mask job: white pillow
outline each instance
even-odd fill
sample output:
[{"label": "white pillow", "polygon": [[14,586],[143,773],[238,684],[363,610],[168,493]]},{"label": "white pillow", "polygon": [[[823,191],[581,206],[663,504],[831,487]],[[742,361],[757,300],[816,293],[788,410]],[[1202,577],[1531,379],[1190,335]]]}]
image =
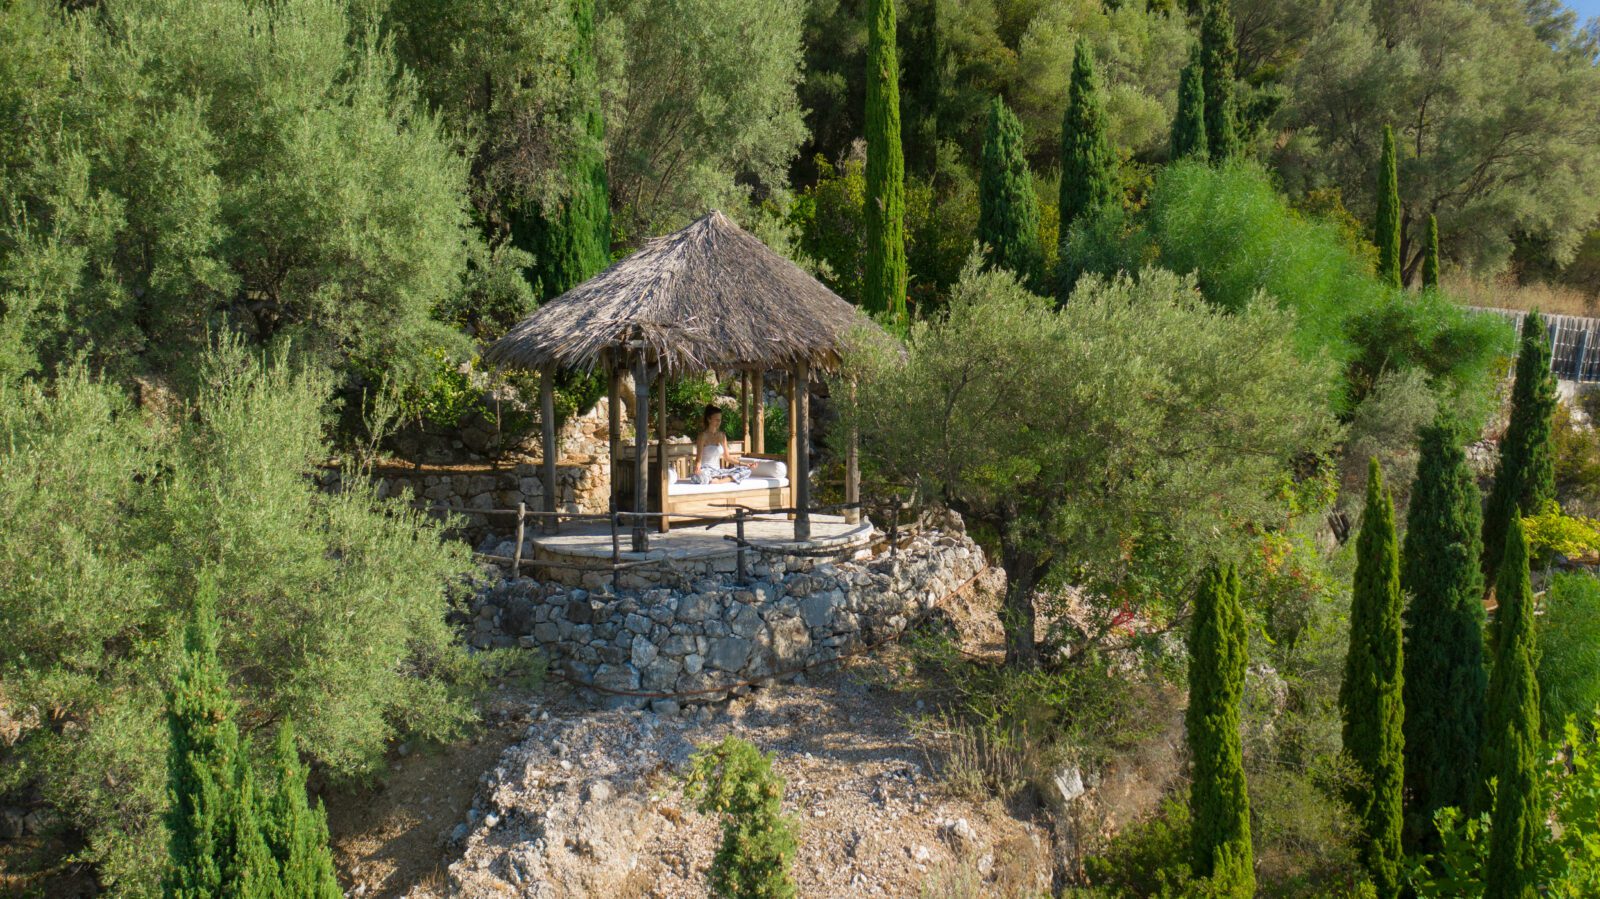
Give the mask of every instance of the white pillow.
[{"label": "white pillow", "polygon": [[675,467],[667,466],[666,479],[669,485],[677,483],[679,476]]},{"label": "white pillow", "polygon": [[760,460],[754,465],[751,476],[767,478],[785,478],[787,474],[786,462],[777,460]]}]

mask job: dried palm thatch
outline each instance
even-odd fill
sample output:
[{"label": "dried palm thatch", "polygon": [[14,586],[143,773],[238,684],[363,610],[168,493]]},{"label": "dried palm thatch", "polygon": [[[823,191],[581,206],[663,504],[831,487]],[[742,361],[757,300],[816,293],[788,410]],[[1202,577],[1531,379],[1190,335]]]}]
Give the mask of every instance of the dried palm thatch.
[{"label": "dried palm thatch", "polygon": [[710,370],[786,368],[803,359],[822,369],[836,368],[848,334],[868,321],[856,308],[715,210],[681,230],[649,241],[641,249],[536,310],[490,347],[485,358],[492,365],[536,370],[550,364],[560,368],[591,370],[608,351],[614,359],[636,341],[643,344],[649,357],[673,376]]}]

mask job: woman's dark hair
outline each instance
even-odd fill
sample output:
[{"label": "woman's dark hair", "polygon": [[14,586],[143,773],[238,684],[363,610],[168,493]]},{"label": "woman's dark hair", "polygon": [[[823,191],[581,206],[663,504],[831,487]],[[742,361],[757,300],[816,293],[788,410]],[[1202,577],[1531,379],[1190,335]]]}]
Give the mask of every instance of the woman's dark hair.
[{"label": "woman's dark hair", "polygon": [[714,404],[709,404],[705,406],[702,419],[703,427],[709,428],[712,416],[722,414],[722,409],[718,406]]}]

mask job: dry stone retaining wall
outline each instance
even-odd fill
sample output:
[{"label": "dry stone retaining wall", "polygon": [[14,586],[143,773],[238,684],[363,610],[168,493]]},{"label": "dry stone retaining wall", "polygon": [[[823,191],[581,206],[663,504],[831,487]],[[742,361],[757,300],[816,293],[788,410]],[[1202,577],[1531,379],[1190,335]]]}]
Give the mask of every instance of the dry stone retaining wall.
[{"label": "dry stone retaining wall", "polygon": [[[797,557],[792,572],[787,564],[768,564],[764,575],[739,584],[732,575],[701,576],[682,588],[661,587],[613,592],[524,579],[502,580],[479,592],[473,603],[469,639],[476,648],[518,645],[544,650],[556,672],[576,682],[601,688],[591,697],[607,706],[639,708],[654,701],[657,712],[674,712],[680,703],[715,701],[745,690],[744,682],[773,678],[788,679],[801,669],[831,662],[864,646],[895,637],[911,623],[988,567],[981,549],[963,534],[937,532],[919,535],[894,561],[885,556],[859,561],[814,563]],[[661,697],[620,695],[625,693],[686,694]]]}]

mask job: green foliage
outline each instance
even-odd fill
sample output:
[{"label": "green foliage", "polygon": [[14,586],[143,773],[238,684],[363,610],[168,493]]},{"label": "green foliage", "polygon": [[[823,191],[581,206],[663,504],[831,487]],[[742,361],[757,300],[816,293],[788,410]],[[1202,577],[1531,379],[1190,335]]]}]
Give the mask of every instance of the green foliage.
[{"label": "green foliage", "polygon": [[1008,580],[1013,658],[1033,648],[1031,588],[1058,574],[1084,587],[1088,596],[1117,598],[1158,617],[1184,601],[1207,558],[1234,558],[1248,541],[1241,523],[1276,518],[1282,506],[1260,486],[1287,476],[1292,457],[1325,449],[1330,422],[1320,403],[1328,369],[1298,358],[1285,338],[1291,317],[1263,303],[1227,313],[1201,299],[1192,281],[1155,269],[1110,281],[1087,277],[1060,310],[1024,290],[1008,272],[981,272],[974,261],[963,274],[945,311],[911,328],[906,357],[864,352],[852,363],[860,385],[857,406],[843,414],[857,417],[865,470],[896,483],[914,482],[996,536]]},{"label": "green foliage", "polygon": [[[1425,4],[1364,3],[1336,15],[1314,0],[1290,0],[1255,8],[1284,32],[1282,42],[1262,41],[1264,28],[1252,28],[1261,68],[1282,74],[1292,96],[1277,119],[1275,163],[1291,193],[1336,184],[1360,216],[1371,222],[1380,201],[1372,169],[1385,123],[1394,123],[1405,154],[1401,162],[1402,271],[1411,276],[1425,252],[1423,231],[1429,214],[1437,214],[1442,238],[1462,265],[1491,271],[1505,264],[1515,243],[1535,234],[1550,242],[1557,257],[1567,259],[1600,210],[1600,195],[1592,186],[1600,175],[1600,147],[1584,136],[1600,112],[1600,69],[1594,67],[1592,38],[1569,25],[1540,25],[1555,3],[1530,8],[1457,0]],[[1515,142],[1518,153],[1504,153]]]},{"label": "green foliage", "polygon": [[729,735],[720,743],[699,748],[691,759],[686,777],[686,793],[701,813],[721,815],[724,835],[707,875],[711,895],[720,899],[791,899],[797,894],[791,871],[796,848],[793,819],[781,813],[784,781],[773,772],[770,757],[745,740]]},{"label": "green foliage", "polygon": [[[1550,827],[1537,827],[1537,895],[1573,899],[1594,895],[1600,887],[1600,772],[1593,735],[1600,720],[1593,711],[1578,719],[1568,718],[1561,733],[1545,745],[1543,764],[1539,767],[1539,791],[1549,798]],[[1490,815],[1465,816],[1457,808],[1445,808],[1436,816],[1443,849],[1435,855],[1419,860],[1411,879],[1419,899],[1477,899],[1484,896],[1490,852]]]},{"label": "green foliage", "polygon": [[1205,117],[1205,95],[1203,77],[1203,63],[1197,46],[1188,65],[1183,69],[1178,92],[1177,112],[1172,127],[1170,157],[1174,162],[1192,157],[1203,161],[1209,157]]},{"label": "green foliage", "polygon": [[1085,858],[1085,874],[1090,883],[1112,889],[1112,895],[1142,897],[1177,897],[1194,895],[1195,879],[1189,864],[1193,826],[1188,805],[1174,798],[1167,798],[1157,813],[1128,827],[1098,853]]},{"label": "green foliage", "polygon": [[1420,461],[1411,500],[1402,555],[1401,586],[1411,600],[1404,613],[1404,772],[1409,801],[1406,811],[1406,843],[1414,851],[1435,845],[1434,817],[1442,807],[1467,807],[1477,787],[1476,767],[1481,745],[1487,675],[1483,653],[1483,590],[1480,564],[1481,496],[1461,445],[1464,436],[1450,421],[1442,420],[1424,430],[1420,439]]},{"label": "green foliage", "polygon": [[1600,705],[1600,580],[1587,573],[1562,573],[1552,579],[1542,601],[1542,613],[1537,622],[1538,676],[1543,734],[1557,736],[1569,717],[1577,716],[1586,721]]},{"label": "green foliage", "polygon": [[1555,378],[1550,369],[1550,348],[1542,318],[1535,310],[1524,317],[1511,400],[1510,420],[1500,443],[1499,462],[1485,509],[1483,564],[1486,582],[1496,582],[1501,557],[1512,520],[1537,513],[1555,496],[1554,467],[1550,444],[1552,421],[1557,401]]},{"label": "green foliage", "polygon": [[1090,44],[1086,39],[1080,38],[1075,49],[1071,87],[1061,127],[1061,152],[1062,164],[1059,206],[1060,226],[1063,232],[1081,217],[1121,203],[1122,191],[1117,175],[1117,159],[1107,136],[1104,104]]},{"label": "green foliage", "polygon": [[512,241],[533,258],[527,279],[538,286],[544,300],[564,293],[603,269],[610,261],[611,225],[604,150],[604,125],[596,60],[594,0],[569,0],[572,40],[566,65],[576,99],[575,117],[582,122],[587,139],[563,160],[565,192],[559,197],[527,201],[514,208],[510,231]]},{"label": "green foliage", "polygon": [[1034,286],[1041,275],[1043,256],[1039,240],[1039,215],[1030,172],[1024,153],[1022,128],[1020,123],[1001,98],[995,97],[991,103],[988,130],[984,141],[980,190],[981,203],[977,239],[986,249],[987,265],[1014,273],[1025,285]]},{"label": "green foliage", "polygon": [[[1541,747],[1539,686],[1536,677],[1537,639],[1533,591],[1529,580],[1528,557],[1520,520],[1514,518],[1506,534],[1506,543],[1499,570],[1497,619],[1499,628],[1494,665],[1488,693],[1484,751],[1481,771],[1491,802],[1488,862],[1485,873],[1485,896],[1494,899],[1517,899],[1534,896],[1539,843],[1546,826],[1546,811],[1538,776]],[[1490,807],[1481,797],[1478,808]]]},{"label": "green foliage", "polygon": [[1193,162],[1168,166],[1157,178],[1142,226],[1124,242],[1119,265],[1130,269],[1157,255],[1168,269],[1193,273],[1208,299],[1226,308],[1239,308],[1261,292],[1295,312],[1293,338],[1300,351],[1309,356],[1328,355],[1347,368],[1347,385],[1337,403],[1344,410],[1364,399],[1385,371],[1419,368],[1428,375],[1432,386],[1467,418],[1483,417],[1492,386],[1492,364],[1510,343],[1504,323],[1466,312],[1436,293],[1408,295],[1377,283],[1336,222],[1308,219],[1286,205],[1262,170],[1246,164],[1213,169]]},{"label": "green foliage", "polygon": [[1238,156],[1242,149],[1239,137],[1235,84],[1238,55],[1235,43],[1235,30],[1229,0],[1201,0],[1200,39],[1207,148],[1212,162],[1226,162]]},{"label": "green foliage", "polygon": [[[1600,442],[1593,424],[1593,415],[1585,408],[1583,414],[1589,420],[1580,424],[1569,404],[1558,402],[1552,420],[1550,443],[1555,480],[1555,495],[1562,508],[1592,517],[1600,514]],[[1579,402],[1586,408],[1600,392],[1590,389],[1580,391]]]},{"label": "green foliage", "polygon": [[1567,515],[1554,500],[1548,500],[1537,514],[1521,518],[1530,556],[1536,563],[1542,560],[1551,560],[1556,554],[1569,559],[1587,558],[1600,551],[1600,522],[1588,517]]},{"label": "green foliage", "polygon": [[162,894],[170,899],[209,899],[216,896],[261,899],[273,895],[278,873],[265,842],[249,759],[248,741],[239,735],[226,677],[217,659],[217,626],[213,611],[215,584],[202,584],[184,635],[184,650],[177,677],[168,698],[168,792],[171,804],[167,814],[168,858],[162,877]]},{"label": "green foliage", "polygon": [[1187,737],[1192,768],[1191,801],[1193,820],[1191,839],[1192,869],[1197,876],[1211,878],[1221,896],[1252,897],[1255,892],[1249,806],[1243,768],[1239,721],[1247,660],[1247,633],[1237,572],[1231,565],[1214,568],[1205,574],[1196,597],[1189,639],[1190,670],[1189,683],[1190,698],[1186,713]]},{"label": "green foliage", "polygon": [[301,763],[291,722],[286,719],[279,727],[270,764],[273,786],[261,802],[262,829],[266,844],[277,866],[278,896],[300,899],[339,899],[343,894],[338,883],[329,846],[325,811],[320,803],[314,808],[307,802],[306,787],[307,768]]},{"label": "green foliage", "polygon": [[795,87],[802,77],[804,4],[799,0],[618,0],[604,4],[602,81],[606,86],[607,157],[617,230],[630,243],[676,228],[716,207],[732,214],[751,207],[754,200],[786,190],[788,169],[808,131]]},{"label": "green foliage", "polygon": [[1340,691],[1344,750],[1361,772],[1363,783],[1348,793],[1347,798],[1361,820],[1364,837],[1360,846],[1362,859],[1381,897],[1397,896],[1400,884],[1402,812],[1403,736],[1401,593],[1393,508],[1377,460],[1372,459],[1368,478],[1367,501],[1357,542],[1357,561],[1350,618],[1350,644]]},{"label": "green foliage", "polygon": [[26,118],[0,124],[2,144],[22,159],[0,188],[0,353],[11,373],[56,370],[81,355],[116,375],[151,370],[189,374],[209,335],[231,327],[259,343],[292,345],[297,354],[339,363],[351,356],[379,359],[405,353],[438,329],[431,312],[459,289],[470,237],[465,207],[466,166],[434,119],[418,108],[415,86],[385,45],[336,0],[298,0],[264,5],[236,0],[119,0],[64,15],[31,4],[10,5],[4,15],[29,17],[30,51],[74,72],[71,81],[43,81]]},{"label": "green foliage", "polygon": [[1438,226],[1436,216],[1429,214],[1428,219],[1428,225],[1422,265],[1421,282],[1422,290],[1437,290],[1439,286],[1439,276],[1440,270]]},{"label": "green foliage", "polygon": [[218,655],[244,717],[267,724],[293,713],[313,762],[335,779],[373,771],[388,741],[404,733],[438,739],[456,733],[471,717],[464,692],[482,681],[482,668],[468,657],[444,619],[453,588],[471,567],[464,545],[443,542],[439,524],[396,501],[381,501],[353,476],[336,494],[320,491],[310,476],[329,451],[321,437],[329,386],[326,376],[261,361],[230,345],[205,360],[202,394],[166,421],[133,410],[115,390],[74,369],[48,387],[32,383],[0,386],[0,514],[13,525],[0,533],[0,672],[10,701],[77,726],[33,729],[9,753],[6,780],[35,778],[46,799],[89,838],[83,858],[96,862],[104,880],[135,894],[149,890],[159,869],[161,814],[167,806],[162,778],[161,685],[171,681],[177,635],[200,584],[214,586],[219,624]]},{"label": "green foliage", "polygon": [[1383,130],[1383,150],[1379,168],[1377,196],[1377,210],[1374,227],[1375,234],[1374,243],[1378,249],[1377,275],[1380,281],[1397,288],[1402,285],[1401,260],[1401,228],[1397,162],[1394,129],[1386,124]]},{"label": "green foliage", "polygon": [[895,321],[904,319],[907,277],[905,251],[905,176],[901,145],[901,122],[899,104],[899,62],[896,47],[896,21],[894,0],[868,0],[867,154],[866,169],[867,190],[866,215],[867,250],[864,307],[871,313],[886,313]]}]

